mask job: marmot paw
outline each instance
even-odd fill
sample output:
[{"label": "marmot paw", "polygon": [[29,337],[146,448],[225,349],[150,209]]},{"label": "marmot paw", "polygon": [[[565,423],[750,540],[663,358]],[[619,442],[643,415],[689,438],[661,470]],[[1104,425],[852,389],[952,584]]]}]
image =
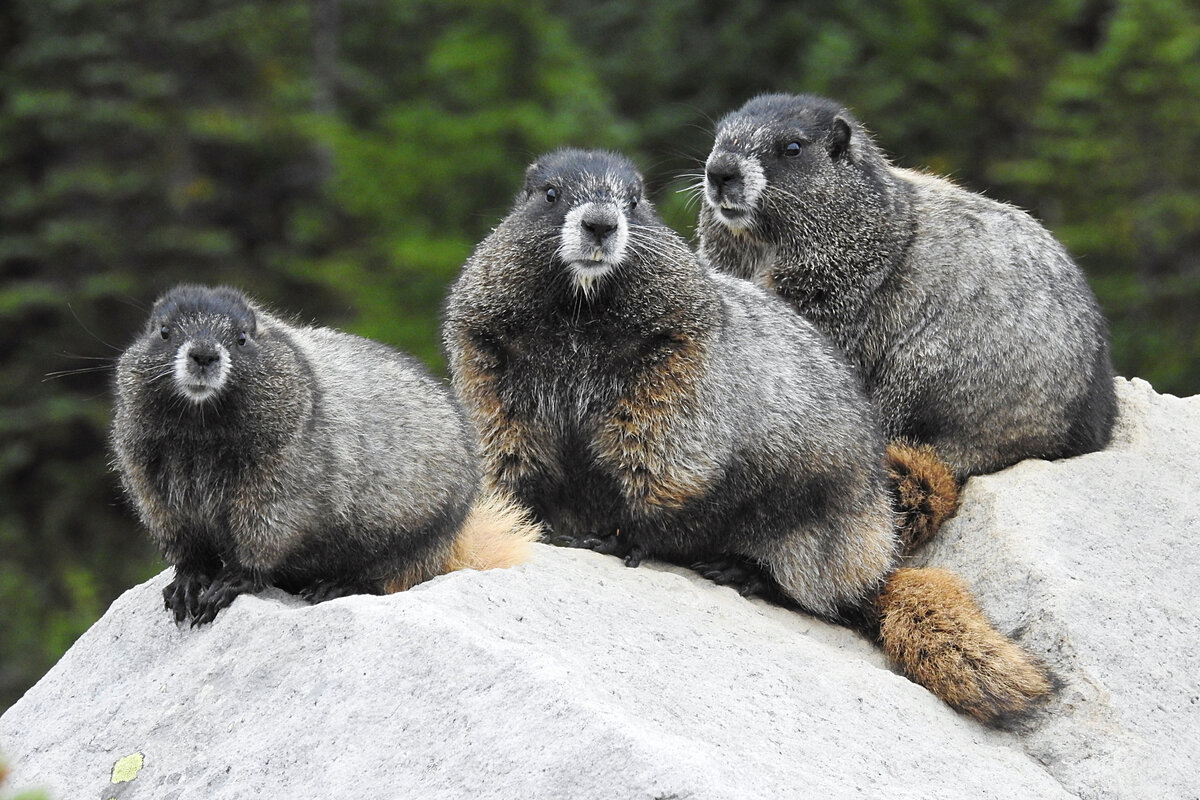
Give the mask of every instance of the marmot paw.
[{"label": "marmot paw", "polygon": [[229,606],[240,594],[260,592],[267,584],[257,570],[232,569],[227,567],[216,576],[200,597],[195,611],[192,616],[192,627],[212,622],[220,611]]},{"label": "marmot paw", "polygon": [[204,573],[181,572],[178,565],[175,570],[175,578],[162,590],[166,609],[172,613],[177,624],[182,623],[186,617],[194,617],[198,610],[200,597],[211,582],[211,578]]},{"label": "marmot paw", "polygon": [[315,604],[343,597],[359,594],[368,594],[373,592],[361,585],[334,580],[318,580],[301,588],[297,594],[309,602]]},{"label": "marmot paw", "polygon": [[755,596],[772,596],[776,591],[776,584],[770,576],[756,561],[742,556],[730,555],[720,555],[708,560],[700,561],[692,564],[692,569],[698,572],[704,577],[720,585],[733,587],[744,597]]}]

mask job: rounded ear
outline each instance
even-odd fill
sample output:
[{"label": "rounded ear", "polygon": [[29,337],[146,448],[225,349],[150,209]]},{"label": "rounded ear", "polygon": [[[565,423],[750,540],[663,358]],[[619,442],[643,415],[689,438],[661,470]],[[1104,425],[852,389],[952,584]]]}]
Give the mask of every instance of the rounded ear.
[{"label": "rounded ear", "polygon": [[835,117],[831,126],[830,140],[827,147],[831,160],[836,162],[842,159],[849,149],[852,131],[849,121],[840,116]]},{"label": "rounded ear", "polygon": [[523,187],[523,191],[527,193],[533,188],[535,178],[540,168],[540,164],[537,161],[529,165],[525,171]]}]

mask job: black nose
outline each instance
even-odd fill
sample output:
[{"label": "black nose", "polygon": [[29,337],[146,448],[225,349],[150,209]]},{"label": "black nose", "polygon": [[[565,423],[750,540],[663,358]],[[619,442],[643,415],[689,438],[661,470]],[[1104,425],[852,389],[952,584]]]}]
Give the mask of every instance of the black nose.
[{"label": "black nose", "polygon": [[719,190],[724,189],[728,184],[733,182],[740,178],[740,173],[735,169],[723,169],[709,168],[706,172],[706,178],[713,187]]},{"label": "black nose", "polygon": [[583,228],[591,234],[597,242],[601,242],[617,228],[616,222],[604,219],[584,219],[581,223]]},{"label": "black nose", "polygon": [[220,354],[214,348],[200,347],[193,347],[189,352],[188,357],[201,368],[206,367],[219,360]]},{"label": "black nose", "polygon": [[718,190],[722,190],[728,185],[741,179],[741,172],[736,160],[727,154],[715,154],[706,166],[706,179],[712,187]]}]

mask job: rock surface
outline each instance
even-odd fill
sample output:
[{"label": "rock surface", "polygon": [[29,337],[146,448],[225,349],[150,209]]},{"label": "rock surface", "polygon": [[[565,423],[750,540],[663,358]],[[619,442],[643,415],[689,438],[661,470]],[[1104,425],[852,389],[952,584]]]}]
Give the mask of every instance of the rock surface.
[{"label": "rock surface", "polygon": [[212,798],[300,796],[486,798],[780,798],[792,797],[987,798],[1198,798],[1200,779],[1200,400],[1156,395],[1144,381],[1119,382],[1122,414],[1114,443],[1107,451],[1061,462],[1029,462],[968,483],[963,508],[920,559],[960,571],[994,621],[1048,661],[1064,684],[1059,696],[1021,733],[986,730],[888,669],[880,653],[855,634],[717,587],[679,568],[654,566],[631,570],[610,557],[538,546],[533,562],[511,570],[454,573],[395,596],[347,598],[311,607],[278,591],[243,597],[207,628],[176,628],[161,605],[166,573],[126,593],[38,685],[0,719],[0,750],[14,768],[8,790],[40,786],[59,798]]}]

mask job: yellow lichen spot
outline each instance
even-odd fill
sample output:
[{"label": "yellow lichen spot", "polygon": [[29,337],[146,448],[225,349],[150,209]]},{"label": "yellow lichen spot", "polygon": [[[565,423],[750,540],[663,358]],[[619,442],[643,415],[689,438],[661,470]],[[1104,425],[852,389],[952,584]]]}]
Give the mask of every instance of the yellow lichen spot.
[{"label": "yellow lichen spot", "polygon": [[111,783],[120,783],[132,781],[137,775],[143,765],[144,759],[143,754],[139,752],[135,752],[118,760],[113,767],[111,777]]}]

